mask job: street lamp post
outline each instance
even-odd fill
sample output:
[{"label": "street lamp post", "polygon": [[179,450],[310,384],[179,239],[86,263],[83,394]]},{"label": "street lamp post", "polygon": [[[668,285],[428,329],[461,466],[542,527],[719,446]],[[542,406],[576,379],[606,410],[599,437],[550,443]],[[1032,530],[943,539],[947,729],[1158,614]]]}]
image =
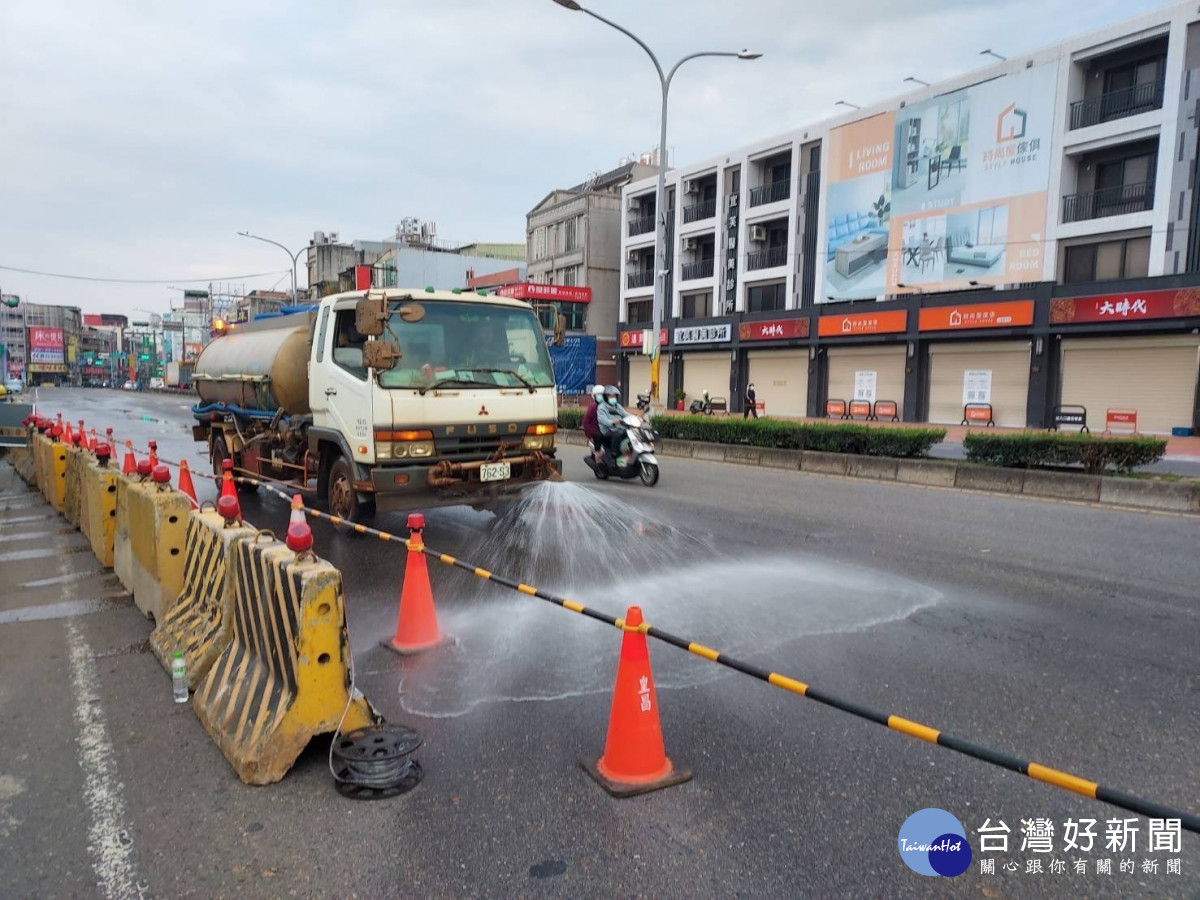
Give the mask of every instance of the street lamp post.
[{"label": "street lamp post", "polygon": [[666,263],[666,230],[665,187],[667,115],[669,88],[674,75],[685,62],[702,57],[728,57],[746,60],[759,59],[762,54],[744,50],[736,52],[705,51],[688,54],[676,62],[666,74],[655,54],[645,42],[631,31],[583,6],[574,0],[553,0],[559,5],[569,10],[583,12],[629,37],[643,49],[653,62],[660,81],[661,97],[660,138],[658,148],[658,170],[656,196],[656,216],[654,288],[652,312],[652,329],[650,339],[651,365],[651,380],[650,391],[652,404],[659,401],[660,337],[664,315],[665,292],[667,272]]},{"label": "street lamp post", "polygon": [[299,255],[304,252],[307,248],[303,247],[294,254],[285,246],[279,242],[243,231],[237,233],[238,235],[268,243],[278,247],[288,254],[291,264],[291,295],[292,303],[297,303],[297,284],[296,269]]}]

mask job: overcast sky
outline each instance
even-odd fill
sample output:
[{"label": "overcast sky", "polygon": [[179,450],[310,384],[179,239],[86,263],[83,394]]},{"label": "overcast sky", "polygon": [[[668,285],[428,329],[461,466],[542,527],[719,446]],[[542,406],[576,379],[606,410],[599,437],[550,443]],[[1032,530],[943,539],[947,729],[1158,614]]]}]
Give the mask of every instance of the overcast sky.
[{"label": "overcast sky", "polygon": [[[271,271],[268,277],[237,279],[246,288],[288,287],[284,252],[234,234],[247,229],[299,250],[317,229],[339,232],[344,239],[381,239],[406,215],[437,222],[440,237],[465,240],[522,241],[526,211],[549,191],[615,166],[623,154],[650,150],[657,140],[659,100],[651,63],[634,43],[594,19],[543,0],[444,0],[337,3],[225,0],[186,4],[144,0],[6,0],[0,4],[0,265],[61,273],[132,279],[205,279]],[[673,85],[668,147],[682,164],[834,115],[839,98],[865,104],[903,93],[908,74],[932,82],[979,66],[981,49],[1016,55],[1162,5],[1148,0],[938,0],[902,4],[887,0],[590,0],[592,9],[635,30],[667,64],[692,51],[754,49],[766,55],[756,62],[705,59],[687,64]],[[67,281],[0,270],[0,289],[42,302],[72,303],[92,312],[164,311],[182,295],[165,287]]]}]

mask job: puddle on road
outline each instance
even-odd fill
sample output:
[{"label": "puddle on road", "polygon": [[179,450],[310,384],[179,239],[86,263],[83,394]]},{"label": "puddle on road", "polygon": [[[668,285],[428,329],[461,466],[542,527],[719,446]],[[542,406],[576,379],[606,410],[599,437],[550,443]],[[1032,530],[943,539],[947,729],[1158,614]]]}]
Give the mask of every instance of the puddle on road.
[{"label": "puddle on road", "polygon": [[27,550],[11,551],[0,554],[0,562],[11,562],[43,558],[92,550],[90,543],[80,543],[71,545]]},{"label": "puddle on road", "polygon": [[[732,555],[716,550],[709,539],[677,528],[630,505],[576,484],[541,486],[518,510],[496,523],[489,538],[470,562],[618,616],[636,603],[652,625],[744,659],[769,661],[772,649],[798,637],[855,631],[903,618],[940,600],[940,593],[928,586],[871,570],[791,554]],[[621,634],[601,623],[464,575],[460,581],[435,569],[439,591],[470,600],[439,611],[440,626],[454,642],[404,663],[399,697],[408,713],[434,717],[458,716],[485,702],[550,700],[612,690]],[[663,688],[692,687],[726,675],[728,671],[657,642],[651,642],[656,683]]]},{"label": "puddle on road", "polygon": [[0,611],[0,624],[7,624],[69,617],[90,614],[125,607],[132,605],[133,599],[127,592],[115,596],[62,602]]}]

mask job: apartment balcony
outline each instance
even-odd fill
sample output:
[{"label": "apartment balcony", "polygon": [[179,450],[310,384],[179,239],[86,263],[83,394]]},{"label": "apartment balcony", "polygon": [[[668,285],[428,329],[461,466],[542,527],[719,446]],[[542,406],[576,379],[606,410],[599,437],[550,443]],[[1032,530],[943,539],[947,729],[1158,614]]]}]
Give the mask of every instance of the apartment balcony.
[{"label": "apartment balcony", "polygon": [[713,199],[705,201],[701,201],[693,205],[683,207],[682,211],[684,224],[690,223],[714,217],[716,213],[716,200]]},{"label": "apartment balcony", "polygon": [[755,252],[747,254],[747,270],[755,270],[778,267],[785,265],[787,260],[787,246],[779,246],[759,252]]},{"label": "apartment balcony", "polygon": [[654,278],[653,270],[647,270],[643,271],[627,272],[627,289],[634,289],[652,286]]},{"label": "apartment balcony", "polygon": [[640,217],[629,220],[628,225],[628,236],[632,237],[654,231],[655,225],[655,218],[653,214]]},{"label": "apartment balcony", "polygon": [[682,264],[681,276],[681,280],[687,281],[712,278],[714,271],[714,260],[712,258],[695,262]]},{"label": "apartment balcony", "polygon": [[789,199],[790,194],[790,180],[788,181],[778,181],[756,187],[751,189],[749,202],[750,206],[757,206]]},{"label": "apartment balcony", "polygon": [[1095,98],[1072,103],[1070,109],[1070,129],[1072,130],[1139,114],[1161,108],[1163,104],[1164,82],[1160,80],[1156,82],[1136,85],[1108,92]]},{"label": "apartment balcony", "polygon": [[1063,219],[1063,224],[1152,210],[1155,185],[1152,180],[1123,186],[1064,196],[1063,201]]}]

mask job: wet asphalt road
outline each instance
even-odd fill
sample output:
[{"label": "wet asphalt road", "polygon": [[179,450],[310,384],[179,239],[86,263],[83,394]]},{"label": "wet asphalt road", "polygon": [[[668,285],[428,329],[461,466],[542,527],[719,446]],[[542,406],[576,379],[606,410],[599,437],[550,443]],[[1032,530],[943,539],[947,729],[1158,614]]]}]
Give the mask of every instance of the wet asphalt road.
[{"label": "wet asphalt road", "polygon": [[[668,753],[696,774],[687,785],[633,800],[611,801],[577,766],[602,749],[619,636],[610,629],[531,598],[499,596],[438,567],[431,572],[442,625],[457,643],[407,663],[377,645],[393,628],[404,553],[377,540],[339,536],[316,524],[317,551],[342,569],[358,683],[383,714],[422,730],[425,781],[409,796],[360,804],[336,796],[317,741],[281,784],[263,789],[241,786],[188,708],[171,704],[169,680],[143,644],[151,628],[70,530],[0,465],[0,865],[7,896],[99,896],[98,872],[144,896],[964,896],[1196,896],[1200,889],[1200,837],[1184,833],[1180,853],[1148,852],[1143,818],[1135,852],[1061,852],[1064,820],[1129,815],[803,700],[656,643],[651,650]],[[541,582],[610,613],[640,601],[651,622],[832,692],[1192,812],[1200,811],[1200,553],[1200,520],[666,459],[659,487],[593,483],[575,448],[565,448],[567,477],[590,491],[565,493],[571,511],[515,523],[462,509],[431,513],[426,539],[433,547]],[[190,438],[186,397],[98,391],[43,391],[41,409],[114,427],[119,441],[157,439],[162,456],[205,466]],[[932,806],[953,812],[967,828],[977,858],[964,876],[933,881],[905,869],[895,848],[900,825],[913,811]],[[1011,852],[994,854],[997,875],[980,875],[977,830],[988,819],[1011,827]],[[1054,853],[1020,851],[1021,818],[1055,822]],[[247,497],[244,512],[255,525],[281,529],[288,515],[282,500]],[[1112,858],[1113,875],[1095,874],[1095,859]],[[1088,860],[1086,877],[1069,872],[1079,858]],[[1168,858],[1179,858],[1182,875],[1166,874]],[[1049,871],[1054,857],[1067,861],[1067,874]],[[1119,872],[1124,858],[1136,859],[1137,873]],[[401,530],[404,517],[390,516],[382,527]],[[1044,874],[1026,874],[1029,860],[1041,861]]]}]

